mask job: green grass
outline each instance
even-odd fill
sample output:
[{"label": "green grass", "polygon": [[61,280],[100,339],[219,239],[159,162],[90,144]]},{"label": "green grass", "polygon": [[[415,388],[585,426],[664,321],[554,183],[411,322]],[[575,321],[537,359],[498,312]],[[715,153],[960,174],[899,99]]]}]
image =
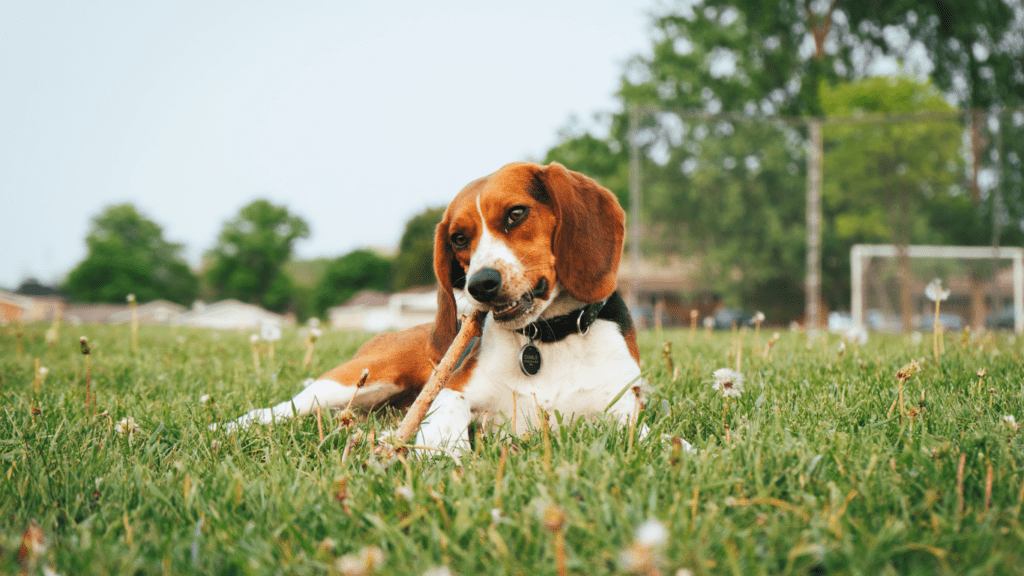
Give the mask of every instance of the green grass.
[{"label": "green grass", "polygon": [[[248,334],[143,326],[139,353],[132,354],[127,326],[65,326],[55,348],[44,345],[45,326],[26,327],[23,358],[18,359],[13,326],[0,330],[0,573],[18,573],[21,537],[32,520],[39,524],[49,545],[29,568],[35,574],[48,567],[61,574],[338,574],[337,559],[371,545],[385,553],[379,574],[418,574],[444,564],[455,574],[556,574],[554,536],[543,525],[543,513],[552,503],[563,509],[569,573],[590,575],[624,573],[619,554],[633,543],[635,527],[651,518],[665,524],[671,536],[656,553],[663,575],[686,569],[696,574],[1014,574],[1024,573],[1022,436],[1002,421],[1005,414],[1024,421],[1024,373],[1020,361],[1021,344],[1001,335],[971,339],[949,334],[941,364],[931,362],[931,338],[876,337],[866,346],[838,353],[836,336],[808,341],[801,334],[785,333],[768,361],[746,332],[742,357],[747,391],[730,405],[728,440],[723,425],[723,401],[711,387],[711,371],[735,365],[733,334],[641,333],[641,353],[653,389],[643,419],[652,429],[649,439],[630,441],[629,430],[612,424],[575,425],[516,439],[482,436],[459,466],[449,459],[380,461],[361,440],[342,458],[356,430],[381,430],[393,424],[387,415],[375,415],[347,430],[328,417],[322,443],[314,417],[272,427],[257,426],[232,434],[208,431],[208,425],[290,397],[304,378],[317,375],[349,356],[366,336],[332,332],[320,340],[312,368],[301,369],[304,344],[292,331],[277,345],[275,366],[254,370]],[[896,371],[912,359],[929,358],[906,386],[906,404],[915,417],[887,414],[896,396]],[[96,406],[85,407],[84,359],[76,340],[84,333],[93,345],[91,374]],[[699,451],[675,460],[662,434],[687,438]],[[130,415],[142,429],[131,437],[115,434],[114,423]],[[679,377],[673,381],[660,350],[671,339]],[[51,370],[37,393],[33,386],[34,357]],[[411,501],[395,493],[403,485],[412,490]],[[987,369],[980,388],[976,371]]]}]

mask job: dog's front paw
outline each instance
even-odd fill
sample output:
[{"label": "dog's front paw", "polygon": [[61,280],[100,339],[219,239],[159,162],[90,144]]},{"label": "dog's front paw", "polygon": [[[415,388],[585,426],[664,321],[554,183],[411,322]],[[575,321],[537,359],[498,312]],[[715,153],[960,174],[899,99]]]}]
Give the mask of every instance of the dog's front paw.
[{"label": "dog's front paw", "polygon": [[255,409],[247,413],[233,421],[219,424],[215,423],[209,426],[211,431],[221,430],[229,432],[255,424],[271,424],[276,420],[273,408],[263,408],[261,409]]},{"label": "dog's front paw", "polygon": [[468,428],[472,418],[470,407],[463,394],[449,389],[442,389],[431,405],[430,411],[418,430],[414,444],[417,447],[425,448],[424,455],[429,453],[454,455],[457,459],[457,453],[470,450]]}]

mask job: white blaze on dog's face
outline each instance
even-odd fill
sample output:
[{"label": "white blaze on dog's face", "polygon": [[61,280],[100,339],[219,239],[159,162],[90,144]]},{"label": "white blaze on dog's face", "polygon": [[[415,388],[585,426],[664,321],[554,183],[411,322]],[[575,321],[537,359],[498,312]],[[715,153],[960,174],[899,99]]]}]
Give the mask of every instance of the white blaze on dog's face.
[{"label": "white blaze on dog's face", "polygon": [[464,289],[472,306],[490,312],[492,320],[506,329],[518,329],[536,320],[543,312],[558,312],[549,306],[556,298],[564,304],[596,302],[609,297],[616,289],[616,274],[623,246],[625,215],[614,194],[590,178],[555,163],[545,166],[528,163],[513,163],[467,185],[449,205],[435,235],[434,268],[439,283],[438,312],[431,332],[430,357],[439,362],[457,333],[457,304],[453,289]]},{"label": "white blaze on dog's face", "polygon": [[557,293],[555,265],[552,243],[556,220],[547,190],[534,171],[525,167],[521,170],[501,171],[468,186],[450,206],[447,216],[448,227],[446,239],[456,262],[465,272],[465,288],[470,303],[477,308],[490,311],[494,320],[511,328],[521,327],[537,319]]}]

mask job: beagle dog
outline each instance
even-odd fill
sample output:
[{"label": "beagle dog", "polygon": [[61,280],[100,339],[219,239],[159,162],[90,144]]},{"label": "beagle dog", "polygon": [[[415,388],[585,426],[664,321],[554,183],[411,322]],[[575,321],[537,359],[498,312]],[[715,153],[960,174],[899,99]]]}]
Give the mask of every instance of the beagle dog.
[{"label": "beagle dog", "polygon": [[[623,246],[625,215],[614,194],[588,177],[554,162],[547,166],[519,162],[506,165],[494,173],[469,184],[452,200],[435,232],[434,267],[439,284],[437,317],[431,324],[373,337],[347,362],[325,373],[290,400],[269,408],[250,411],[231,425],[262,423],[308,414],[317,408],[372,407],[420,390],[458,333],[458,298],[470,307],[488,312],[480,339],[471,345],[423,424],[416,445],[467,447],[467,429],[473,417],[521,433],[540,424],[540,415],[558,412],[564,420],[607,413],[620,422],[629,423],[642,399],[637,337],[625,304],[616,290],[616,274]],[[364,369],[370,372],[365,386],[356,390]]]}]

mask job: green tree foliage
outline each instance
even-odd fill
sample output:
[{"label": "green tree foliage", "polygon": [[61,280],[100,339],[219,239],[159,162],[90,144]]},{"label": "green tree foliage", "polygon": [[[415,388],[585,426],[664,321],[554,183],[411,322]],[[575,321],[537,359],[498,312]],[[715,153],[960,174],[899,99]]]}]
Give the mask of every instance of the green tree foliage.
[{"label": "green tree foliage", "polygon": [[593,178],[616,195],[622,205],[626,206],[628,202],[628,187],[629,177],[628,150],[624,149],[617,140],[601,139],[585,132],[576,133],[562,132],[560,143],[546,152],[544,163],[557,162],[571,169],[585,174]]},{"label": "green tree foliage", "polygon": [[412,217],[406,224],[399,246],[399,250],[393,261],[393,289],[402,290],[410,287],[434,284],[436,280],[433,268],[433,246],[435,230],[443,217],[445,207],[430,207]]},{"label": "green tree foliage", "polygon": [[76,301],[123,303],[128,294],[134,294],[142,302],[164,299],[183,304],[191,304],[197,293],[199,282],[181,256],[183,245],[166,241],[160,226],[142,214],[132,204],[122,204],[109,207],[93,219],[86,241],[88,255],[70,273],[63,289]]},{"label": "green tree foliage", "polygon": [[209,282],[217,297],[232,298],[263,306],[271,310],[282,311],[288,308],[293,285],[282,267],[291,257],[295,241],[309,236],[309,227],[303,219],[290,213],[286,207],[275,205],[261,198],[242,208],[236,217],[225,224],[214,247],[207,255],[210,265],[206,273]]},{"label": "green tree foliage", "polygon": [[834,308],[849,302],[849,250],[854,243],[891,243],[904,246],[913,243],[960,244],[976,238],[955,237],[951,230],[933,226],[933,208],[968,203],[959,219],[966,223],[976,220],[969,194],[963,186],[964,165],[960,153],[963,126],[956,120],[925,122],[854,123],[843,124],[840,120],[867,114],[888,115],[911,112],[950,112],[954,110],[933,86],[904,78],[881,77],[821,88],[822,104],[826,113],[840,122],[825,129],[824,173],[828,175],[823,185],[823,296]]},{"label": "green tree foliage", "polygon": [[[767,122],[772,117],[822,116],[827,111],[823,93],[869,75],[874,62],[891,56],[917,72],[930,72],[936,87],[964,106],[981,106],[993,110],[1024,102],[1024,74],[1021,69],[1024,52],[1024,0],[986,0],[956,8],[945,2],[920,3],[910,0],[852,2],[789,0],[768,4],[755,0],[685,0],[660,10],[652,19],[652,48],[649,55],[635,57],[626,65],[619,94],[625,108],[610,117],[609,137],[569,134],[547,156],[578,169],[612,175],[607,184],[624,200],[628,180],[629,106],[643,109],[636,141],[641,147],[644,237],[648,246],[696,257],[702,273],[698,285],[717,289],[728,301],[761,308],[782,301],[790,303],[788,316],[798,315],[803,306],[805,190],[805,130],[797,124]],[[1008,224],[1024,219],[1024,193],[1018,153],[1001,151],[1008,167],[1000,183],[1021,193],[1019,202],[1011,192],[1004,192]],[[962,205],[964,199],[946,195],[937,199],[939,211]],[[839,240],[825,237],[826,250],[840,251]],[[1009,136],[988,139],[989,148],[1012,141]],[[937,213],[924,218],[923,225],[938,224]],[[983,204],[979,220],[993,221]],[[984,236],[984,229],[971,229],[965,236]],[[835,269],[849,257],[830,259]]]},{"label": "green tree foliage", "polygon": [[315,289],[316,311],[322,315],[332,306],[344,303],[360,290],[369,289],[381,291],[388,290],[391,284],[392,265],[391,261],[369,250],[364,249],[353,251],[330,262]]}]

